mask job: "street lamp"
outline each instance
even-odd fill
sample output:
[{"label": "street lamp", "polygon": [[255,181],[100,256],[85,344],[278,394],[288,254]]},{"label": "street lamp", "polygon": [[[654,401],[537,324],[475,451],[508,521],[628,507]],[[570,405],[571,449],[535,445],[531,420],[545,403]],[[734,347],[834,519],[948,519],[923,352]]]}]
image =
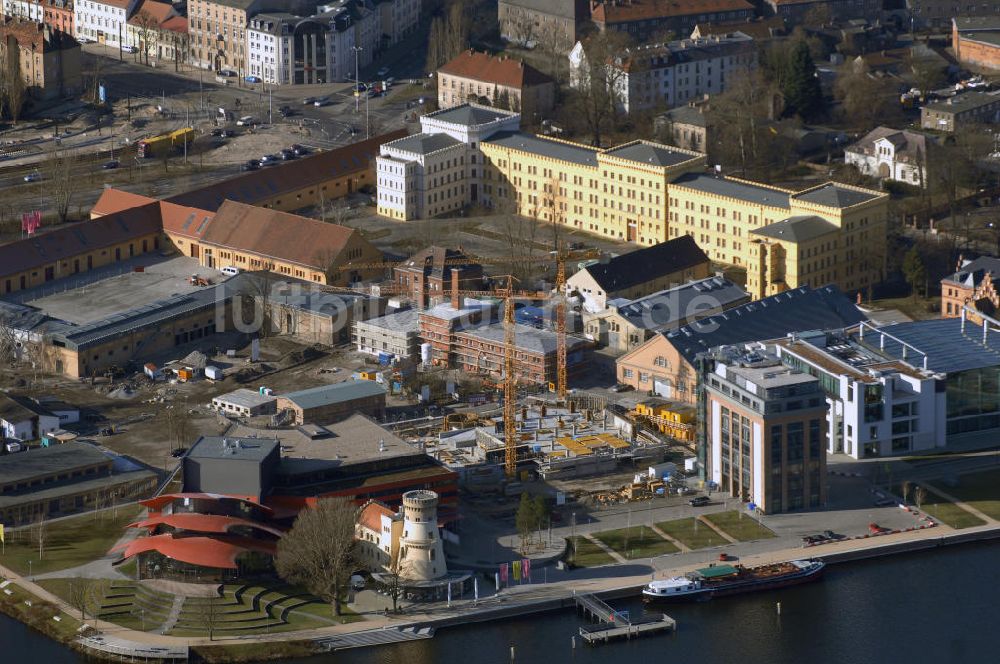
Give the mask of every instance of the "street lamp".
[{"label": "street lamp", "polygon": [[354,93],[356,101],[356,113],[360,111],[360,101],[359,78],[359,54],[364,48],[360,46],[353,46],[351,47],[355,54],[356,65]]}]

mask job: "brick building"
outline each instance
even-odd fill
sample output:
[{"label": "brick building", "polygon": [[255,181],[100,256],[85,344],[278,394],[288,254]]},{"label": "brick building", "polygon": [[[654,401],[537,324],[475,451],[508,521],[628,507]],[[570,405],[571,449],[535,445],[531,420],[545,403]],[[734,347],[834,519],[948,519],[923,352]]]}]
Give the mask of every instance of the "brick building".
[{"label": "brick building", "polygon": [[960,267],[956,272],[943,278],[941,282],[941,317],[959,317],[963,307],[967,305],[994,317],[1000,308],[1000,299],[996,296],[1000,286],[1000,258],[984,256],[973,260],[960,260]]},{"label": "brick building", "polygon": [[555,80],[524,62],[502,55],[498,57],[468,49],[438,69],[438,106],[442,109],[460,105],[469,102],[487,102],[491,105],[519,112],[522,117],[532,120],[552,110],[554,102]]},{"label": "brick building", "polygon": [[[502,378],[504,358],[504,326],[501,322],[489,325],[479,326],[457,331],[453,337],[454,341],[451,354],[455,359],[453,366],[465,372],[489,375],[496,379]],[[516,323],[514,370],[517,381],[522,384],[548,385],[556,383],[557,371],[557,335],[551,331]],[[567,336],[567,377],[571,382],[589,371],[591,342],[575,337]]]},{"label": "brick building", "polygon": [[979,124],[992,124],[1000,121],[1000,93],[992,92],[970,91],[921,107],[921,128],[946,132],[955,132]]},{"label": "brick building", "polygon": [[450,298],[455,290],[483,291],[483,270],[480,264],[460,262],[468,258],[461,249],[455,250],[442,247],[432,246],[417,253],[393,268],[392,280],[398,287],[400,293],[406,295],[418,309],[422,309]]},{"label": "brick building", "polygon": [[753,5],[745,0],[690,0],[684,3],[673,0],[591,0],[591,19],[599,31],[615,30],[627,33],[639,43],[671,33],[675,36],[688,36],[699,23],[745,21],[751,19],[755,13]]},{"label": "brick building", "polygon": [[79,95],[82,90],[81,59],[80,45],[71,34],[52,29],[49,25],[16,18],[2,17],[0,21],[0,59],[6,61],[7,53],[17,52],[19,68],[30,98],[39,101],[53,101]]},{"label": "brick building", "polygon": [[379,418],[383,417],[385,412],[386,390],[376,382],[365,380],[350,380],[345,382],[311,388],[277,396],[277,411],[291,411],[295,424],[325,424],[345,419],[355,413],[359,413]]},{"label": "brick building", "polygon": [[1000,17],[956,17],[952,19],[952,46],[957,60],[965,65],[992,70],[1000,70]]}]

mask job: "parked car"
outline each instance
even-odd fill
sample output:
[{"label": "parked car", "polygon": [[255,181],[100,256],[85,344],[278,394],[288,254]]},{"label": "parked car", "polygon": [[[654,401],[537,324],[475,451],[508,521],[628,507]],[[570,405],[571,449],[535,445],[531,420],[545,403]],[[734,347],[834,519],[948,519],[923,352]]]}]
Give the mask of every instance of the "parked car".
[{"label": "parked car", "polygon": [[316,97],[307,97],[302,100],[302,105],[310,105],[314,104],[317,99]]},{"label": "parked car", "polygon": [[106,162],[101,167],[106,170],[110,170],[119,168],[120,164],[119,160],[113,159]]},{"label": "parked car", "polygon": [[328,98],[324,97],[325,98],[320,98],[315,100],[313,104],[316,107],[323,107],[331,105],[332,101]]},{"label": "parked car", "polygon": [[293,151],[296,155],[301,156],[305,155],[310,154],[310,149],[305,146],[298,144],[293,144],[289,149]]},{"label": "parked car", "polygon": [[246,116],[242,116],[237,122],[237,126],[249,126],[256,123],[256,119],[252,116],[248,115]]},{"label": "parked car", "polygon": [[272,154],[268,154],[261,157],[260,161],[261,165],[266,166],[272,166],[277,164],[281,159],[280,155]]},{"label": "parked car", "polygon": [[23,177],[24,182],[28,183],[40,181],[42,177],[40,173],[36,171],[28,174]]},{"label": "parked car", "polygon": [[260,169],[261,165],[260,161],[255,159],[251,159],[246,162],[242,165],[241,170],[246,171],[251,171]]},{"label": "parked car", "polygon": [[234,137],[238,134],[235,130],[231,129],[226,129],[224,130],[223,130],[221,135],[226,138],[230,138]]},{"label": "parked car", "polygon": [[215,128],[211,130],[211,136],[216,137],[220,137],[224,135],[224,130],[221,128]]},{"label": "parked car", "polygon": [[281,159],[287,161],[297,159],[297,154],[293,150],[285,149],[280,152]]},{"label": "parked car", "polygon": [[629,391],[634,389],[633,386],[626,384],[622,384],[618,383],[613,388],[612,386],[611,391],[615,393],[619,393]]},{"label": "parked car", "polygon": [[696,496],[698,497],[691,498],[688,502],[690,506],[695,507],[699,507],[708,505],[710,503],[710,499],[706,496]]},{"label": "parked car", "polygon": [[220,270],[224,275],[231,276],[236,276],[243,270],[234,266],[223,266]]},{"label": "parked car", "polygon": [[825,530],[822,534],[828,539],[833,541],[845,539],[845,535],[837,533],[833,531],[829,530]]},{"label": "parked car", "polygon": [[248,75],[244,77],[245,82],[254,84],[263,82],[259,76],[252,75]]},{"label": "parked car", "polygon": [[225,69],[221,69],[216,72],[218,76],[223,76],[221,77],[229,78],[236,77],[236,72],[231,70]]},{"label": "parked car", "polygon": [[132,54],[137,53],[139,49],[137,47],[130,45],[126,45],[122,46],[122,51]]}]

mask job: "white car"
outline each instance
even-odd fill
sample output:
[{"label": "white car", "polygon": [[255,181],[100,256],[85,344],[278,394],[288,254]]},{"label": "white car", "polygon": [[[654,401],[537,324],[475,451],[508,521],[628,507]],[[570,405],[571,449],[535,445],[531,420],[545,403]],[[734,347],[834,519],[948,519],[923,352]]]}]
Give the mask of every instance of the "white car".
[{"label": "white car", "polygon": [[222,267],[220,271],[224,274],[228,276],[235,276],[242,272],[240,268],[233,266],[226,266]]},{"label": "white car", "polygon": [[122,50],[127,53],[137,53],[139,49],[135,46],[129,45],[124,45],[126,46],[122,46]]},{"label": "white car", "polygon": [[236,124],[239,126],[250,126],[256,122],[253,116],[244,116],[239,119]]}]

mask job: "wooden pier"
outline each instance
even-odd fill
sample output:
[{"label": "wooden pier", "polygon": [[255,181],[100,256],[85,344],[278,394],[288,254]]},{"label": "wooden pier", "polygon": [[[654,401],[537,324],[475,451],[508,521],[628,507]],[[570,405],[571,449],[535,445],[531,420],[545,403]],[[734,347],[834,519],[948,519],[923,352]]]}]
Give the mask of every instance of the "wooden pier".
[{"label": "wooden pier", "polygon": [[593,645],[621,638],[629,639],[674,630],[677,622],[665,613],[631,621],[627,614],[617,611],[593,594],[574,595],[576,607],[601,624],[594,626],[583,626],[579,628],[579,634],[585,643]]}]

